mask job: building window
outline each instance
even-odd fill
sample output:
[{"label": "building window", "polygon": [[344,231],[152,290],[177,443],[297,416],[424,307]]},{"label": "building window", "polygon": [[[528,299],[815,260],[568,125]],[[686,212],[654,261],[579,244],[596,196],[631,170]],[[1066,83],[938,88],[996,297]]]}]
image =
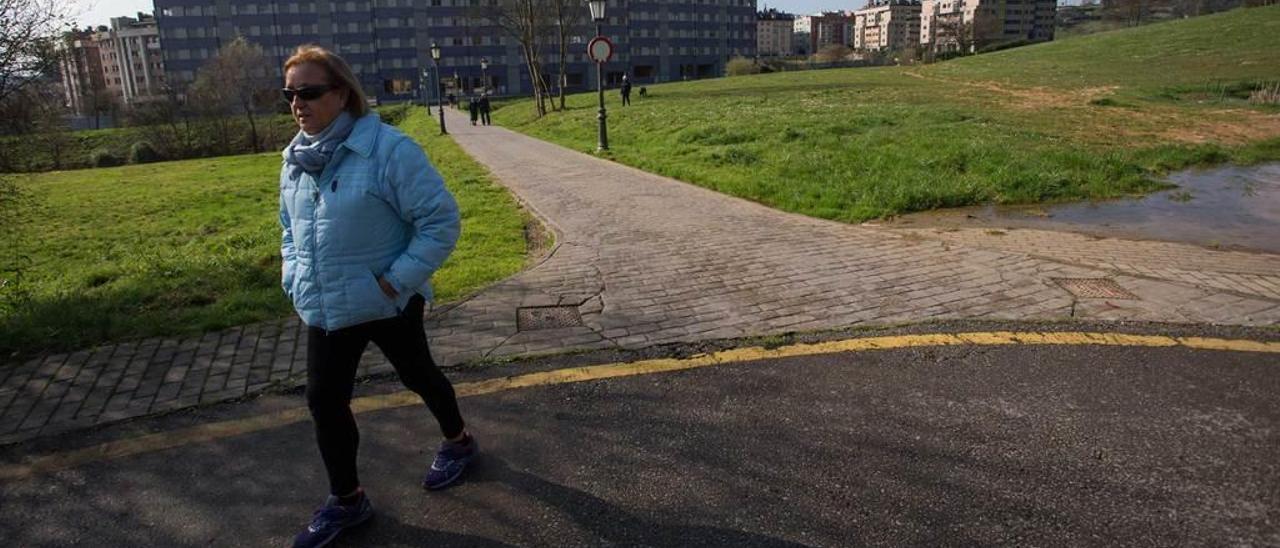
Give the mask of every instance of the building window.
[{"label": "building window", "polygon": [[407,95],[413,93],[413,81],[405,79],[386,79],[384,82],[384,92],[395,95]]}]

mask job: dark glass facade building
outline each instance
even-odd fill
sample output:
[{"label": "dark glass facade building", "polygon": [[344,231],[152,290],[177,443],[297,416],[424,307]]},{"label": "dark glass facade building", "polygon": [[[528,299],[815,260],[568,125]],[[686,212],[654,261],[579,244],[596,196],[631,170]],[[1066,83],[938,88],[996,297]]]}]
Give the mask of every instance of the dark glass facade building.
[{"label": "dark glass facade building", "polygon": [[[383,101],[418,99],[422,71],[432,67],[428,49],[433,42],[441,45],[440,87],[461,94],[483,84],[480,59],[487,58],[489,82],[499,95],[531,94],[532,86],[518,43],[484,16],[492,0],[318,0],[247,2],[224,0],[154,0],[168,81],[179,86],[194,80],[197,70],[226,42],[239,35],[261,46],[278,67],[299,44],[315,43],[334,49],[352,65],[369,95]],[[734,56],[754,57],[756,46],[756,0],[609,0],[603,33],[617,45],[614,59],[606,65],[608,83],[617,83],[624,74],[638,84],[721,76],[726,62]],[[594,88],[595,68],[586,58],[586,43],[595,32],[585,4],[575,4],[582,14],[570,40],[566,90],[582,91]],[[555,39],[548,39],[542,46],[544,73],[553,89],[559,68]]]}]

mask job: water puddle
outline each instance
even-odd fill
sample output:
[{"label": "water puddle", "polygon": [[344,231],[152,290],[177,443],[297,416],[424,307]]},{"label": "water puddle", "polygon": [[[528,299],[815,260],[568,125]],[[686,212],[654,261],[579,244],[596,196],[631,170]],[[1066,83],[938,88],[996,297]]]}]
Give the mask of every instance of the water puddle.
[{"label": "water puddle", "polygon": [[1032,206],[986,206],[941,210],[907,215],[884,224],[891,227],[908,228],[944,227],[975,228],[1028,228],[1069,231],[1104,237],[1182,242],[1217,248],[1251,250],[1280,253],[1280,163],[1244,167],[1234,166],[1178,172],[1167,178],[1179,188],[1151,194],[1142,198]]}]

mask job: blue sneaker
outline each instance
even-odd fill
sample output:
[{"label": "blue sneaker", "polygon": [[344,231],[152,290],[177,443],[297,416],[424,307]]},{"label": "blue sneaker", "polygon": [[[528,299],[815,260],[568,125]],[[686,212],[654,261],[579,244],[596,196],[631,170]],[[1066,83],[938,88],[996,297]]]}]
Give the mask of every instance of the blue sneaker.
[{"label": "blue sneaker", "polygon": [[455,482],[462,474],[466,467],[475,457],[478,453],[478,442],[469,434],[462,444],[448,441],[443,442],[423,482],[423,487],[429,490],[435,490],[444,488]]},{"label": "blue sneaker", "polygon": [[337,497],[330,495],[326,501],[325,505],[314,513],[313,518],[307,529],[298,534],[294,540],[293,548],[316,548],[327,545],[340,533],[345,530],[363,523],[373,516],[373,509],[368,496],[362,496],[358,504],[350,506],[339,505]]}]

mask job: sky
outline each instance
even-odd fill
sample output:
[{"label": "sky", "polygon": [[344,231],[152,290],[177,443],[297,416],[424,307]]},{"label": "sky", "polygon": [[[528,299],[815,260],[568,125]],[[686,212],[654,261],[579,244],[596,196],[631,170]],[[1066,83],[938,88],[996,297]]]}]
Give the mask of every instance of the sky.
[{"label": "sky", "polygon": [[75,18],[78,27],[89,25],[95,26],[100,25],[108,25],[110,18],[122,16],[133,16],[140,11],[151,14],[154,5],[152,0],[71,0],[75,6],[75,10],[78,14]]}]

